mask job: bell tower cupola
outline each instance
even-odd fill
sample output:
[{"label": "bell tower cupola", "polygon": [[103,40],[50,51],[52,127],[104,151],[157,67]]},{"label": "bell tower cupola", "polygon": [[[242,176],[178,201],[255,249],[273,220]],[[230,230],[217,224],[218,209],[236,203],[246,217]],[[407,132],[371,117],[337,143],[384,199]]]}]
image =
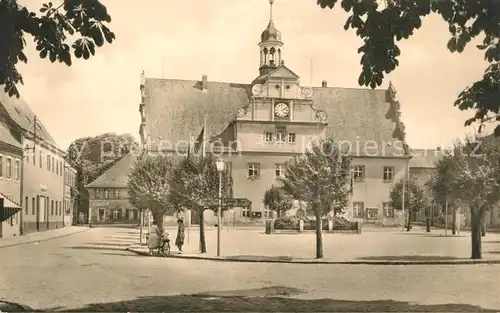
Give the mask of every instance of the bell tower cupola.
[{"label": "bell tower cupola", "polygon": [[281,32],[275,27],[272,14],[274,0],[269,0],[270,6],[270,18],[269,23],[266,29],[262,32],[261,36],[261,40],[259,44],[260,56],[260,75],[264,75],[275,69],[278,66],[284,63],[283,60],[283,43],[281,40]]}]

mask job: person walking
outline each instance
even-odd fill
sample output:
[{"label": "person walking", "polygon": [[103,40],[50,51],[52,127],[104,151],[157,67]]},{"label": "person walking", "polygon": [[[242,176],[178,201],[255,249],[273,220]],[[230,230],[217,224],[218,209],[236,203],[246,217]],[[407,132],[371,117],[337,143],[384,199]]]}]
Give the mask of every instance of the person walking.
[{"label": "person walking", "polygon": [[184,244],[185,231],[185,227],[184,223],[182,219],[178,219],[177,221],[178,225],[177,235],[175,243],[179,251],[179,253],[182,253],[182,247]]}]

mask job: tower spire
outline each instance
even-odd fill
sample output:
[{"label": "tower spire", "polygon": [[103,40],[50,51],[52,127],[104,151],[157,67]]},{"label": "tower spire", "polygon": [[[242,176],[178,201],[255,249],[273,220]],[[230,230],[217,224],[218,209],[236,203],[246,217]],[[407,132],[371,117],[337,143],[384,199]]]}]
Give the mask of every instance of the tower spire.
[{"label": "tower spire", "polygon": [[261,40],[259,44],[260,52],[260,66],[259,70],[261,75],[263,75],[274,69],[282,64],[283,58],[282,53],[283,43],[281,40],[281,34],[274,24],[273,19],[273,5],[276,0],[269,0],[270,8],[270,18],[269,23],[265,30],[261,33]]},{"label": "tower spire", "polygon": [[275,0],[269,0],[270,6],[270,22],[274,21],[273,20],[273,16],[272,13],[273,13],[272,9],[274,1]]}]

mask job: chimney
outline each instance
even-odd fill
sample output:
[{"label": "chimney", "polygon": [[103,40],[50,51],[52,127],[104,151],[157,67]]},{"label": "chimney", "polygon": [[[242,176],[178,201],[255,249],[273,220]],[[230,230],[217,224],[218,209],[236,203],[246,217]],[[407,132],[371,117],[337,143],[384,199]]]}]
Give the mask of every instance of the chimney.
[{"label": "chimney", "polygon": [[437,151],[441,151],[441,147],[439,145],[436,149]]},{"label": "chimney", "polygon": [[207,75],[202,75],[202,84],[201,86],[203,91],[206,91],[207,89]]},{"label": "chimney", "polygon": [[324,80],[322,82],[322,87],[325,88],[327,87],[327,82],[328,81]]}]

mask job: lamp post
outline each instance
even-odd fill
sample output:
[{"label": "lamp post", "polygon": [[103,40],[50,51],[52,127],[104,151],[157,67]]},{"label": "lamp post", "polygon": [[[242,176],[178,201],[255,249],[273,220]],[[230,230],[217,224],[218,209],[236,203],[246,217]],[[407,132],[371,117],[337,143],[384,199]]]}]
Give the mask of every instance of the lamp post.
[{"label": "lamp post", "polygon": [[222,172],[224,171],[225,165],[225,161],[221,159],[217,159],[216,164],[217,170],[219,174],[219,200],[218,213],[217,234],[217,257],[220,257],[220,244],[221,224],[222,220],[221,216],[222,208]]}]

